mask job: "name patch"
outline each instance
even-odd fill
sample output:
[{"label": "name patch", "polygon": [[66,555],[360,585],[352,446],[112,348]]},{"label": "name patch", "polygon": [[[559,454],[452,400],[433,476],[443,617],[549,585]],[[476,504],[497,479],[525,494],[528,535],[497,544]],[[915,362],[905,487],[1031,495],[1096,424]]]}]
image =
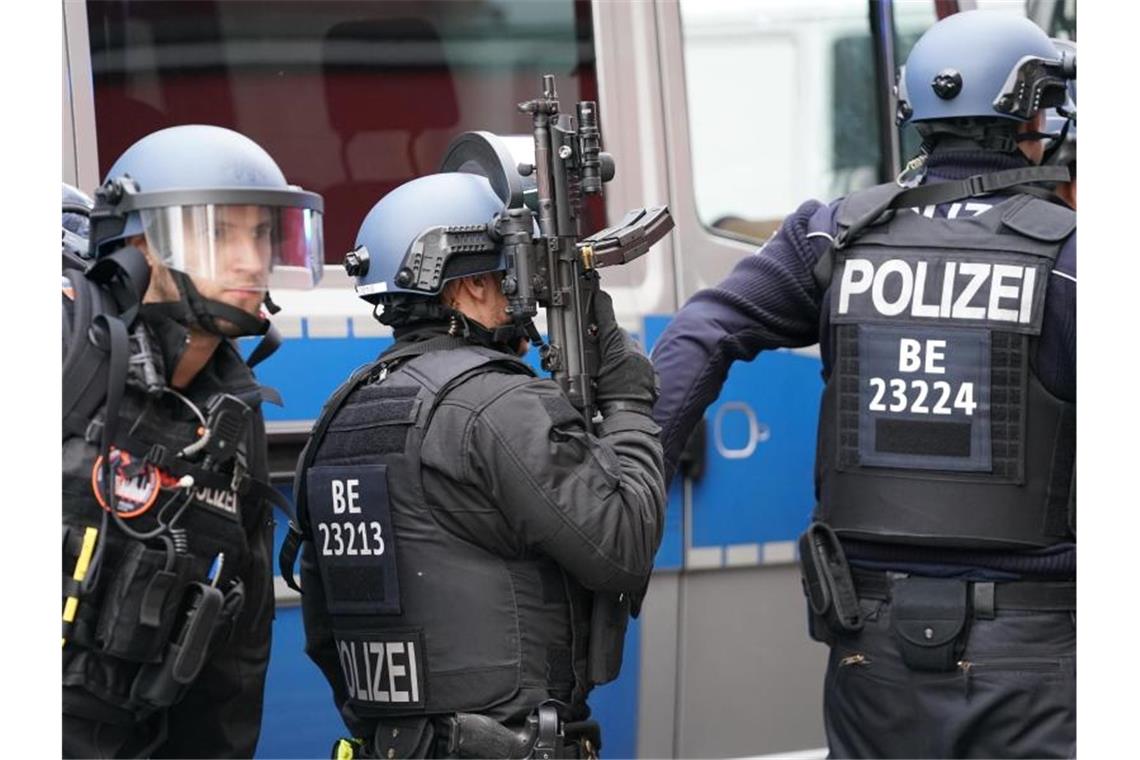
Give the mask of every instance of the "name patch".
[{"label": "name patch", "polygon": [[425,706],[424,675],[424,653],[420,631],[388,631],[381,632],[354,633],[350,638],[337,633],[336,646],[345,686],[351,700],[370,707],[416,708]]},{"label": "name patch", "polygon": [[237,518],[239,505],[237,492],[232,490],[215,488],[202,487],[193,489],[193,498],[199,503],[223,512]]}]

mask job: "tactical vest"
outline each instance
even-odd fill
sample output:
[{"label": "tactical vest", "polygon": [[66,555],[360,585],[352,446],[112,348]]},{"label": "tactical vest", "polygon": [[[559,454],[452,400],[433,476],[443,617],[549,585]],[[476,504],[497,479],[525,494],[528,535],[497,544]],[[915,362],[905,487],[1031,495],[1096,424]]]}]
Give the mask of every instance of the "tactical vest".
[{"label": "tactical vest", "polygon": [[[248,536],[269,528],[263,428],[260,415],[261,390],[236,354],[214,357],[203,371],[211,376],[196,387],[217,389],[217,394],[200,391],[185,401],[153,385],[155,377],[144,378],[136,360],[116,402],[118,423],[109,439],[118,521],[107,506],[104,464],[108,407],[107,388],[90,390],[100,397],[85,427],[74,414],[65,418],[63,438],[63,591],[65,614],[63,661],[64,711],[97,721],[130,724],[179,701],[211,653],[227,639],[244,603],[245,583],[238,573],[249,550]],[[212,444],[202,445],[204,425],[186,406],[191,403],[204,410],[224,392],[247,405],[248,415],[221,419]],[[136,326],[134,350],[156,351],[145,331]],[[95,290],[85,293],[77,280],[77,300],[100,294]],[[237,441],[233,454],[218,448],[222,441]],[[79,330],[74,339],[88,340],[86,330]],[[91,303],[76,303],[87,315]]]},{"label": "tactical vest", "polygon": [[899,187],[884,185],[853,194],[838,209],[839,228],[821,335],[830,329],[832,365],[821,403],[816,470],[819,518],[843,536],[879,541],[965,548],[1032,548],[1074,539],[1075,404],[1054,397],[1042,385],[1033,368],[1051,270],[1063,244],[1076,227],[1074,212],[1031,195],[1017,194],[999,201],[988,211],[968,219],[925,218],[905,208],[865,224],[901,193]]},{"label": "tactical vest", "polygon": [[[507,559],[455,535],[437,523],[424,491],[420,449],[440,399],[474,376],[491,371],[533,374],[525,364],[502,353],[443,337],[425,343],[452,342],[448,349],[417,353],[416,343],[397,360],[392,353],[357,371],[327,403],[302,459],[295,491],[301,527],[321,573],[325,605],[340,664],[341,685],[352,713],[364,719],[462,712],[489,712],[502,721],[506,715],[523,715],[549,695],[571,702],[585,693],[576,674],[584,671],[588,597],[553,561],[541,556]],[[456,456],[464,456],[460,441],[456,442]]]}]

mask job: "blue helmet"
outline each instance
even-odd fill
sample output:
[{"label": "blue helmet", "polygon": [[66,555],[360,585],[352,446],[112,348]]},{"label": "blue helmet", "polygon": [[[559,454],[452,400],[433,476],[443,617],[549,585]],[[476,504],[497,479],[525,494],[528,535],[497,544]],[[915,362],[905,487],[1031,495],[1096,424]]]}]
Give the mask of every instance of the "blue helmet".
[{"label": "blue helmet", "polygon": [[434,228],[464,226],[473,227],[487,225],[505,208],[505,204],[485,177],[469,173],[450,172],[423,176],[399,186],[380,199],[368,213],[362,223],[355,241],[356,249],[346,257],[346,269],[356,282],[356,293],[372,304],[388,304],[411,297],[427,298],[439,293],[445,282],[462,277],[506,269],[506,260],[500,247],[487,245],[439,263],[441,269],[426,288],[421,282],[413,289],[409,272],[403,271],[405,259],[415,244]]},{"label": "blue helmet", "polygon": [[1048,36],[1030,20],[1010,13],[975,10],[952,15],[938,22],[925,32],[913,47],[899,78],[897,122],[903,123],[978,117],[989,117],[1021,122],[1028,121],[1040,109],[1064,104],[1066,82],[1075,77],[1075,52],[1071,55],[1058,50]]},{"label": "blue helmet", "polygon": [[[257,143],[236,131],[210,125],[183,125],[157,131],[138,140],[115,161],[97,195],[97,207],[92,234],[96,257],[106,256],[121,247],[126,239],[141,235],[156,258],[172,270],[220,282],[234,281],[233,287],[265,291],[272,287],[309,288],[321,278],[323,263],[322,198],[289,184],[273,158]],[[242,241],[260,259],[256,271],[231,273],[225,259],[233,247],[221,242],[220,232],[239,229]]]}]

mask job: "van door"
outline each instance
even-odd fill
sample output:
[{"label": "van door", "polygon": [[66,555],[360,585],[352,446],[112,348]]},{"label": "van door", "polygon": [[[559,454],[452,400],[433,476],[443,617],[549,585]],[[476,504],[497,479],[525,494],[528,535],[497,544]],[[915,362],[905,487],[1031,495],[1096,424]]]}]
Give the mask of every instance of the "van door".
[{"label": "van door", "polygon": [[[814,504],[813,481],[817,412],[822,386],[817,346],[805,349],[768,352],[732,368],[719,397],[707,410],[703,474],[698,481],[679,477],[670,494],[679,519],[670,524],[674,564],[659,563],[642,622],[642,679],[638,751],[641,756],[739,756],[803,750],[825,755],[820,699],[828,650],[808,639],[794,541],[806,527]],[[788,214],[808,198],[828,200],[892,178],[917,145],[894,127],[893,72],[914,39],[937,18],[935,3],[843,3],[795,0],[748,3],[711,0],[680,0],[656,4],[670,206],[677,223],[674,252],[679,304],[698,290],[717,283],[741,257],[754,254]],[[647,319],[646,335],[652,344],[670,318]]]}]

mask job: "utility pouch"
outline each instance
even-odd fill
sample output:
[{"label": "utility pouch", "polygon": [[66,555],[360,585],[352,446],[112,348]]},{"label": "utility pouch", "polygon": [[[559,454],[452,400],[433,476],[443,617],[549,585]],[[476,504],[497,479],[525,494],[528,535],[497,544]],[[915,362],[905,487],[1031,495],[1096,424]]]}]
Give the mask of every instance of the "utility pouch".
[{"label": "utility pouch", "polygon": [[206,660],[226,599],[218,588],[201,583],[191,583],[187,590],[187,600],[181,626],[174,641],[167,646],[165,655],[160,663],[147,665],[141,669],[132,686],[132,699],[152,707],[160,708],[172,706],[180,699],[186,687],[194,681]]},{"label": "utility pouch", "polygon": [[597,593],[593,595],[587,658],[587,679],[593,685],[601,685],[614,680],[618,676],[622,662],[625,634],[630,617],[630,598],[628,594]]},{"label": "utility pouch", "polygon": [[140,542],[131,541],[126,544],[120,564],[101,601],[101,608],[96,630],[96,640],[104,653],[132,662],[145,663],[155,662],[160,658],[176,618],[189,565],[187,558],[148,548]]},{"label": "utility pouch", "polygon": [[851,634],[862,630],[863,622],[852,575],[841,545],[833,530],[826,523],[815,522],[799,538],[799,549],[803,590],[809,605],[809,631],[813,639],[829,644],[833,634]]},{"label": "utility pouch", "polygon": [[968,583],[961,580],[919,577],[894,578],[891,585],[891,627],[904,662],[911,670],[943,672],[954,670],[966,643],[968,611]]},{"label": "utility pouch", "polygon": [[374,736],[372,752],[364,757],[387,758],[425,758],[432,757],[435,732],[431,718],[421,716],[398,718],[386,718],[378,724]]}]

